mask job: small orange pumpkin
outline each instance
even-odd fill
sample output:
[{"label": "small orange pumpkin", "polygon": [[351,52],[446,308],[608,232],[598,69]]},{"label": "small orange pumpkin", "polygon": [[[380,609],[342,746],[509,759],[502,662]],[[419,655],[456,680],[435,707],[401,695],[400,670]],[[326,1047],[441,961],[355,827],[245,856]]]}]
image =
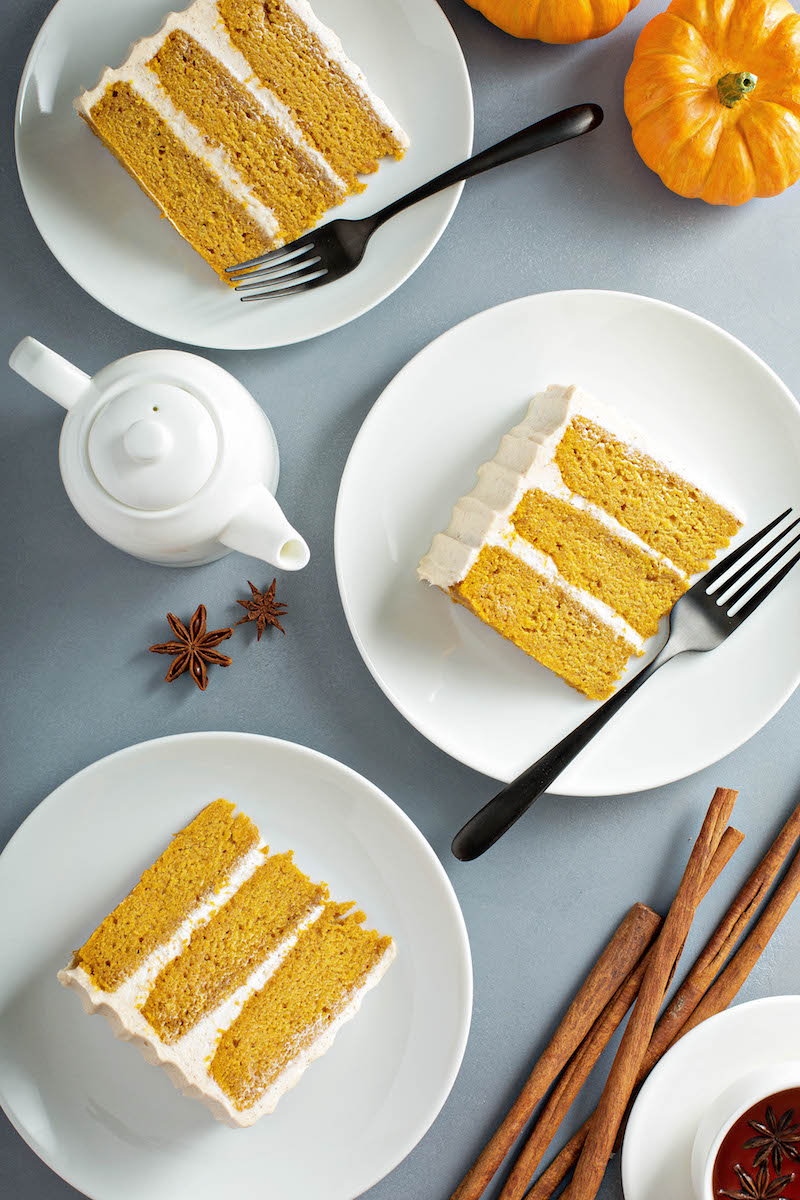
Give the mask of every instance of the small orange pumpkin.
[{"label": "small orange pumpkin", "polygon": [[625,85],[625,111],[631,125],[634,143],[643,160],[671,190],[685,197],[700,198],[712,204],[739,205],[755,196],[770,197],[781,192],[800,178],[800,16],[787,0],[673,0],[667,11],[654,17],[641,33]]},{"label": "small orange pumpkin", "polygon": [[494,25],[518,38],[539,40],[550,43],[574,43],[603,36],[618,26],[640,0],[466,0],[472,7],[478,9]]}]

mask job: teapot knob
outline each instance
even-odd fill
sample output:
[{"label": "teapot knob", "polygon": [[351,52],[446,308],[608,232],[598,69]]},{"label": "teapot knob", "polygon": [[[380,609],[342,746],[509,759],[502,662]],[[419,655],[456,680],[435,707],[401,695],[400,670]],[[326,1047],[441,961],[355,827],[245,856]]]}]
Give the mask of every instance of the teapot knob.
[{"label": "teapot knob", "polygon": [[123,437],[123,445],[130,458],[141,463],[152,463],[164,458],[172,448],[174,440],[172,434],[160,422],[149,419],[140,419],[131,424]]}]

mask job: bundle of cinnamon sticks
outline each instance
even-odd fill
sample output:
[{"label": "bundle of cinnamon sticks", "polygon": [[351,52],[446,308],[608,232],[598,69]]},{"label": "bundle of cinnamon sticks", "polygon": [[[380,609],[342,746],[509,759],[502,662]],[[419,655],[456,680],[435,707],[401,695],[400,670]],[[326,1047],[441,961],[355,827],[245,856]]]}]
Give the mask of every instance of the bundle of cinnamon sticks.
[{"label": "bundle of cinnamon sticks", "polygon": [[[671,1045],[707,1018],[725,1010],[739,991],[800,890],[800,851],[793,853],[800,834],[800,804],[737,896],[659,1020],[659,1015],[698,905],[740,845],[744,836],[728,824],[738,793],[721,788],[716,791],[670,910],[664,919],[643,904],[633,905],[592,969],[506,1117],[453,1194],[451,1200],[479,1200],[542,1101],[546,1099],[508,1175],[499,1200],[549,1200],[572,1171],[572,1178],[561,1195],[569,1200],[594,1200],[611,1156],[619,1142],[634,1091]],[[570,1106],[630,1008],[634,1006],[597,1108],[531,1187],[532,1179]],[[756,912],[791,855],[787,871],[757,920]]]}]

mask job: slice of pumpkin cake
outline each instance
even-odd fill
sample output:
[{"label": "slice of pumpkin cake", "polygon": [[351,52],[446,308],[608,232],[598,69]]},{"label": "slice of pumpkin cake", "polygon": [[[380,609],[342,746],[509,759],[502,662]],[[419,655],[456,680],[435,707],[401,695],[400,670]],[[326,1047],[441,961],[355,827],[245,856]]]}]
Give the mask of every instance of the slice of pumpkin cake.
[{"label": "slice of pumpkin cake", "polygon": [[631,655],[639,655],[694,574],[703,571],[741,526],[740,518],[660,454],[641,431],[575,387],[552,386],[532,399],[526,418],[503,437],[495,458],[480,467],[478,486],[456,503],[448,529],[437,535],[418,567],[418,577],[436,586],[589,698],[603,700],[612,692]]},{"label": "slice of pumpkin cake", "polygon": [[377,984],[396,954],[392,939],[364,928],[365,913],[330,900],[326,884],[312,882],[294,863],[291,852],[270,855],[251,820],[220,799],[203,810],[172,842],[125,899],[105,918],[58,977],[62,984],[77,991],[87,1012],[105,1015],[116,1037],[135,1043],[149,1061],[164,1067],[177,1088],[206,1104],[217,1119],[243,1127],[272,1111],[283,1093],[295,1085],[308,1065],[329,1049],[339,1028],[357,1012],[365,993]]},{"label": "slice of pumpkin cake", "polygon": [[375,172],[382,157],[402,158],[409,143],[407,135],[368,84],[360,68],[348,58],[337,35],[318,20],[306,0],[195,0],[186,11],[168,14],[159,32],[136,42],[122,66],[105,69],[95,87],[82,93],[74,103],[78,112],[183,237],[229,283],[223,269],[298,238],[350,194],[364,190],[363,175]]}]

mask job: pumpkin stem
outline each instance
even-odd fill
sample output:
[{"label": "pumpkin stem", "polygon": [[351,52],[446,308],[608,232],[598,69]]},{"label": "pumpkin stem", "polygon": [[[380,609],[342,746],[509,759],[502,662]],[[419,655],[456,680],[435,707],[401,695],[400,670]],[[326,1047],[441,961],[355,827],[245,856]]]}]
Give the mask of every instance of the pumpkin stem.
[{"label": "pumpkin stem", "polygon": [[720,78],[717,84],[717,90],[720,103],[729,108],[733,108],[744,96],[753,92],[758,81],[758,77],[750,72],[745,71],[738,73],[730,73]]}]

